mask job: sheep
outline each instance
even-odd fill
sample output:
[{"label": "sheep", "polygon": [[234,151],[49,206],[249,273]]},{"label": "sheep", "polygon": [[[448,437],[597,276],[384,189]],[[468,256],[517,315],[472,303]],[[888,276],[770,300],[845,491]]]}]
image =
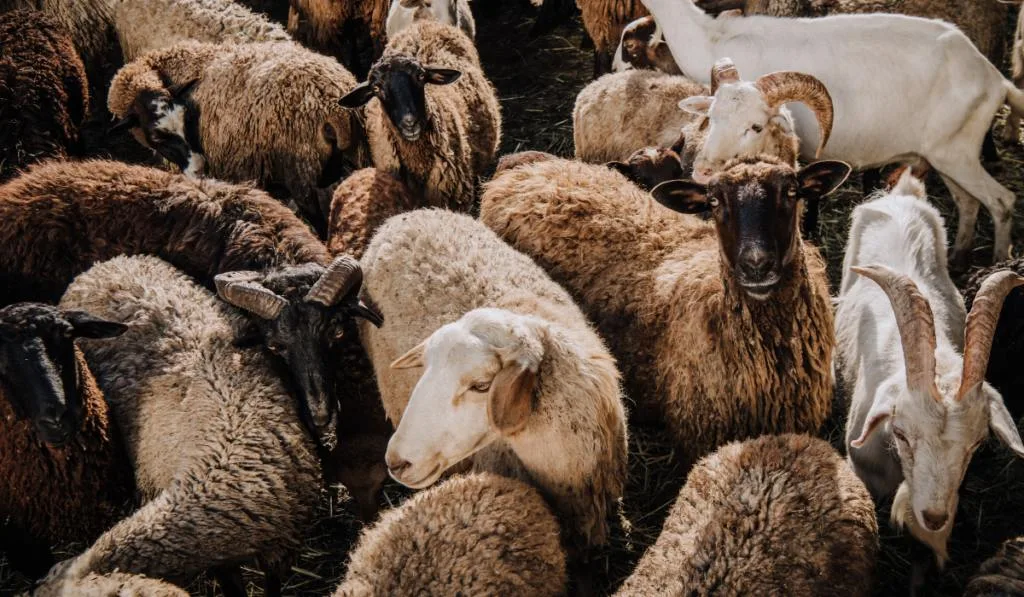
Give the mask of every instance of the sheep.
[{"label": "sheep", "polygon": [[402,182],[390,174],[373,168],[365,168],[357,171],[343,181],[334,191],[329,219],[327,249],[333,255],[347,254],[359,259],[365,251],[376,229],[392,216],[421,207]]},{"label": "sheep", "polygon": [[976,574],[969,582],[964,593],[964,597],[999,597],[1024,594],[1024,538],[1018,537],[1007,541],[1002,545],[997,554],[983,563]]},{"label": "sheep", "polygon": [[[381,329],[360,325],[360,337],[373,363],[387,417],[397,425],[385,458],[392,478],[417,489],[434,483],[447,469],[468,458],[473,469],[529,480],[551,503],[575,557],[586,558],[588,548],[605,544],[608,535],[606,516],[610,504],[621,497],[626,473],[626,426],[618,372],[608,350],[566,292],[528,258],[512,250],[477,220],[444,210],[420,210],[393,217],[378,230],[362,260],[366,301],[388,315]],[[448,361],[448,350],[464,356]]]},{"label": "sheep", "polygon": [[[83,309],[129,327],[117,340],[83,343],[82,348],[122,430],[145,506],[110,529],[82,554],[54,568],[37,595],[45,597],[66,591],[65,585],[93,573],[129,572],[180,583],[208,568],[224,568],[258,555],[272,567],[301,545],[301,534],[312,519],[321,483],[318,461],[313,443],[303,428],[296,406],[264,353],[234,346],[239,314],[171,265],[153,256],[121,257],[97,264],[74,280],[59,304],[66,309]],[[266,572],[269,593],[280,592],[276,570]]]},{"label": "sheep", "polygon": [[397,508],[386,513],[377,524],[363,533],[351,556],[346,575],[333,597],[384,597],[418,594],[447,595],[564,595],[566,587],[565,555],[558,540],[558,525],[549,508],[536,490],[522,482],[488,473],[480,473],[452,478],[435,487],[419,493]]},{"label": "sheep", "polygon": [[0,181],[5,181],[27,165],[48,157],[65,158],[80,152],[79,130],[89,111],[89,91],[85,69],[70,38],[53,20],[36,11],[18,10],[0,14],[0,105]]},{"label": "sheep", "polygon": [[[1010,57],[1012,81],[1015,86],[1019,88],[1024,87],[1024,11],[1019,10]],[[1011,112],[1007,117],[1003,132],[1003,141],[1009,143],[1020,143],[1020,130],[1021,116]]]},{"label": "sheep", "polygon": [[294,39],[315,50],[335,57],[353,71],[363,73],[359,60],[359,42],[368,41],[372,46],[371,54],[375,59],[381,53],[386,35],[386,23],[391,0],[291,0],[288,19],[288,31]]},{"label": "sheep", "polygon": [[[646,16],[632,22],[623,30],[621,40],[613,58],[613,71],[620,72],[630,69],[651,69],[669,74],[678,75],[682,74],[653,18]],[[731,18],[743,15],[741,10],[727,10],[718,14],[716,18]]]},{"label": "sheep", "polygon": [[869,595],[878,546],[878,528],[871,496],[840,455],[822,440],[802,435],[787,434],[728,444],[699,462],[689,475],[655,544],[645,553],[634,572],[615,595],[619,597],[661,595]]},{"label": "sheep", "polygon": [[[470,39],[455,27],[432,21],[417,21],[389,41],[384,56],[373,66],[367,80],[341,99],[342,106],[354,109],[366,105],[366,125],[374,167],[399,177],[412,192],[423,196],[428,205],[468,211],[476,196],[476,179],[493,165],[500,141],[501,117],[495,89],[482,72],[477,51]],[[368,105],[375,96],[379,101]]]},{"label": "sheep", "polygon": [[620,40],[624,28],[630,23],[649,14],[640,0],[576,0],[581,12],[584,27],[588,35],[593,41],[595,47],[594,66],[594,77],[597,78],[611,71],[613,59],[612,54]]},{"label": "sheep", "polygon": [[206,175],[237,182],[254,180],[269,190],[280,185],[299,207],[300,213],[322,232],[325,226],[328,206],[321,206],[320,192],[355,168],[369,164],[369,157],[359,113],[342,109],[337,102],[357,85],[354,77],[333,59],[319,55],[288,42],[218,45],[187,42],[148,54],[124,67],[112,81],[108,102],[112,114],[122,119],[119,126],[141,128],[140,139],[153,148],[171,147],[173,161],[184,171],[189,172],[198,153]]},{"label": "sheep", "polygon": [[930,548],[940,568],[948,561],[947,544],[958,502],[958,488],[975,449],[987,438],[989,429],[1019,456],[1024,456],[1024,445],[999,393],[983,381],[993,333],[1003,299],[1014,286],[1024,284],[1024,279],[1010,272],[995,273],[984,281],[969,315],[965,315],[964,302],[947,272],[945,230],[941,216],[926,200],[924,186],[907,172],[891,192],[856,208],[853,214],[836,314],[837,359],[845,386],[852,388],[845,436],[850,462],[877,502],[895,494],[891,512],[894,526],[908,527],[912,536]]},{"label": "sheep", "polygon": [[102,71],[101,65],[108,57],[112,47],[117,45],[113,22],[113,3],[109,0],[0,0],[0,13],[20,9],[28,9],[40,11],[62,28],[70,37],[89,74],[90,79],[97,78]]},{"label": "sheep", "polygon": [[132,499],[134,489],[129,461],[121,445],[117,426],[110,418],[107,405],[89,367],[75,343],[76,338],[111,338],[124,332],[124,325],[100,319],[82,311],[66,311],[39,303],[20,303],[0,308],[0,475],[5,481],[0,487],[0,542],[12,565],[33,578],[42,577],[53,562],[49,546],[59,541],[91,542],[119,519]]},{"label": "sheep", "polygon": [[81,579],[68,583],[65,593],[79,597],[188,597],[188,593],[183,589],[162,581],[141,576],[117,572],[106,575],[90,574]]},{"label": "sheep", "polygon": [[662,182],[684,178],[684,171],[679,154],[679,145],[671,148],[649,147],[640,149],[635,152],[624,162],[613,161],[606,165],[616,170],[642,190],[650,191]]},{"label": "sheep", "polygon": [[476,34],[476,25],[469,4],[469,0],[392,0],[386,25],[386,33],[388,38],[392,38],[417,20],[428,19],[454,26],[462,30],[470,39],[474,39]]},{"label": "sheep", "polygon": [[[684,467],[725,442],[767,433],[816,432],[828,416],[832,400],[833,323],[825,267],[817,249],[802,242],[796,224],[802,200],[826,196],[844,181],[850,168],[839,162],[818,162],[799,170],[778,161],[739,161],[713,177],[709,188],[686,181],[665,182],[652,192],[660,205],[609,168],[561,160],[548,160],[504,172],[485,185],[480,212],[481,221],[518,250],[533,258],[575,297],[609,343],[623,371],[627,393],[638,401],[637,421],[660,414],[674,435]],[[713,222],[671,213],[711,213]]]},{"label": "sheep", "polygon": [[679,109],[677,104],[686,98],[708,96],[708,88],[683,77],[646,70],[631,70],[625,72],[607,74],[589,84],[577,96],[573,112],[573,135],[576,157],[587,162],[625,161],[635,151],[648,146],[671,147],[680,138],[680,129],[694,119],[694,115]]},{"label": "sheep", "polygon": [[499,160],[495,170],[495,174],[514,168],[519,166],[552,159],[558,159],[558,157],[552,154],[546,152],[530,150],[503,155]]},{"label": "sheep", "polygon": [[125,62],[131,62],[149,52],[169,47],[188,40],[213,43],[236,43],[290,41],[290,37],[283,27],[231,0],[117,0],[114,11],[115,23]]},{"label": "sheep", "polygon": [[[911,157],[923,158],[942,175],[957,203],[960,214],[952,264],[963,270],[969,261],[979,201],[986,206],[995,221],[994,262],[1009,258],[1014,195],[986,172],[977,156],[997,110],[1008,101],[1015,112],[1024,112],[1024,92],[1015,88],[953,25],[935,20],[887,14],[829,16],[816,19],[788,19],[761,16],[715,20],[696,7],[691,0],[642,0],[663,29],[665,40],[684,74],[700,82],[716,59],[729,55],[744,72],[759,76],[785,67],[820,78],[833,99],[837,124],[828,141],[813,132],[807,110],[793,108],[803,157],[808,160],[814,147],[823,148],[820,158],[841,159],[858,168],[876,167]],[[767,122],[762,97],[751,95],[739,103],[721,106],[710,118],[709,133],[694,167],[725,162],[745,144],[752,124],[762,126]],[[950,81],[956,82],[956,93],[945,93]]]},{"label": "sheep", "polygon": [[0,255],[0,305],[19,300],[56,301],[74,277],[96,262],[122,254],[153,254],[165,259],[203,283],[214,287],[218,274],[228,276],[219,286],[224,299],[253,315],[252,326],[245,331],[246,339],[259,339],[286,364],[301,394],[300,409],[311,431],[326,446],[333,445],[334,398],[328,392],[329,369],[323,354],[340,333],[348,313],[380,319],[378,315],[360,306],[348,263],[334,264],[316,236],[284,206],[256,189],[209,180],[195,181],[155,169],[109,161],[42,164],[0,187],[0,240],[5,248]]}]

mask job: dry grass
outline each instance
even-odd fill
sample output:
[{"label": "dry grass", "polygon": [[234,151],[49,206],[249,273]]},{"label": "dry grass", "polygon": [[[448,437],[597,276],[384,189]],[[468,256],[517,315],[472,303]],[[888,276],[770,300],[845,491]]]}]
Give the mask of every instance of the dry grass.
[{"label": "dry grass", "polygon": [[[534,149],[571,157],[573,151],[571,113],[576,94],[590,79],[592,60],[578,21],[538,40],[525,41],[533,14],[520,4],[478,0],[478,40],[486,71],[499,90],[505,120],[502,153]],[[933,595],[958,595],[980,562],[994,553],[1003,539],[1024,533],[1024,519],[1019,515],[1024,499],[1024,465],[1012,458],[993,440],[975,456],[961,492],[961,504],[951,545],[952,563],[944,574],[932,573],[929,589]],[[655,541],[685,477],[664,431],[635,427],[631,431],[629,485],[609,546],[596,557],[594,584],[600,593],[611,593],[630,572],[647,547]],[[329,595],[344,573],[346,558],[362,526],[350,514],[343,490],[338,495],[324,493],[317,522],[311,531],[284,587],[287,595]],[[904,537],[899,536],[889,527],[887,505],[878,509],[883,547],[874,582],[876,596],[906,594],[912,560],[926,554]],[[831,279],[837,284],[851,209],[862,200],[859,181],[853,180],[824,204],[821,219],[822,249],[828,260]],[[992,172],[1019,196],[1024,195],[1024,151],[1016,147],[1001,147],[1003,160]],[[845,394],[838,390],[834,415],[821,435],[842,449]],[[938,179],[928,181],[931,194],[950,224],[956,223],[955,207]],[[11,573],[0,560],[0,595],[28,589],[27,580]],[[991,226],[983,209],[975,260],[983,264],[991,248]],[[397,505],[410,493],[399,486],[389,485],[384,498],[389,506]],[[194,594],[219,595],[213,582],[202,577],[189,587]],[[247,568],[250,596],[262,596],[260,572]],[[1015,239],[1024,238],[1024,222],[1018,213],[1014,221]],[[72,555],[73,549],[64,549],[60,555]]]}]

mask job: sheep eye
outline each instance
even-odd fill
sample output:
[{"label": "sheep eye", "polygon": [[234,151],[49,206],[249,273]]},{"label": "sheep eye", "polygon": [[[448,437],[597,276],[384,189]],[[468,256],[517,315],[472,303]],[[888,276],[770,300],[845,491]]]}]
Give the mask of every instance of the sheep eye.
[{"label": "sheep eye", "polygon": [[793,188],[790,188],[787,192],[787,197],[792,198],[796,198],[797,196],[797,190]]},{"label": "sheep eye", "polygon": [[753,124],[750,128],[754,133],[758,133],[762,132],[763,128],[761,125],[757,124]]},{"label": "sheep eye", "polygon": [[490,380],[483,382],[478,382],[471,385],[470,388],[473,391],[479,393],[484,393],[489,391],[491,384]]},{"label": "sheep eye", "polygon": [[714,208],[718,207],[720,203],[718,198],[711,196],[708,201],[708,205],[713,208]]},{"label": "sheep eye", "polygon": [[344,338],[345,334],[345,329],[338,327],[340,328],[335,329],[332,336],[332,340],[335,342],[339,342]]}]

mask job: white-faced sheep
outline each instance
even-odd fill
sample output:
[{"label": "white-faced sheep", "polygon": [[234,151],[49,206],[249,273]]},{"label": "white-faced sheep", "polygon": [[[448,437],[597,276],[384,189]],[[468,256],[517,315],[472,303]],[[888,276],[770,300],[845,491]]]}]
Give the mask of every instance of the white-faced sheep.
[{"label": "white-faced sheep", "polygon": [[283,27],[231,0],[117,0],[114,11],[115,23],[125,61],[130,62],[151,51],[168,47],[184,41],[191,41],[214,43],[243,43],[273,41],[287,41],[291,39]]},{"label": "white-faced sheep", "polygon": [[[188,149],[174,152],[170,156],[183,171],[191,171],[193,156],[201,153],[206,175],[238,182],[254,180],[266,188],[284,187],[285,195],[295,201],[303,215],[322,232],[326,222],[326,191],[321,190],[369,161],[360,113],[343,109],[337,102],[357,85],[353,76],[332,58],[319,55],[290,42],[219,45],[188,42],[150,53],[125,66],[112,81],[108,102],[111,112],[122,120],[122,126],[140,127],[140,139],[155,149],[183,146]],[[191,92],[180,98],[182,85]]]},{"label": "white-faced sheep", "polygon": [[805,435],[766,436],[741,443],[730,443],[699,462],[690,473],[656,543],[647,552],[616,595],[620,597],[647,597],[657,595],[786,595],[796,597],[827,595],[869,595],[878,546],[878,528],[870,495],[842,457],[825,442]]},{"label": "white-faced sheep", "polygon": [[115,337],[124,331],[124,325],[102,320],[81,311],[65,311],[38,303],[20,303],[0,308],[0,476],[5,480],[0,486],[0,545],[14,567],[33,578],[42,577],[53,562],[49,546],[62,541],[91,542],[118,520],[128,510],[134,491],[131,468],[115,423],[110,418],[107,405],[82,354],[75,345],[75,338]]},{"label": "white-faced sheep", "polygon": [[470,39],[474,39],[476,35],[476,25],[469,4],[469,0],[392,0],[387,21],[387,37],[392,38],[414,22],[420,20],[432,20],[460,28]]},{"label": "white-faced sheep", "polygon": [[523,482],[487,473],[480,473],[452,478],[411,498],[401,506],[384,514],[380,521],[363,533],[351,556],[346,575],[333,597],[386,597],[417,594],[444,595],[510,595],[553,596],[565,594],[566,582],[565,554],[560,544],[558,523],[537,491]]},{"label": "white-faced sheep", "polygon": [[424,487],[433,483],[448,469],[468,458],[475,469],[527,479],[549,500],[565,531],[567,544],[577,550],[606,543],[608,509],[622,494],[626,471],[626,426],[618,373],[611,355],[571,298],[527,257],[514,251],[480,223],[468,217],[441,210],[422,210],[394,217],[379,229],[364,257],[366,300],[388,314],[380,330],[361,325],[361,338],[373,362],[388,418],[399,425],[387,449],[390,474],[407,486]]},{"label": "white-faced sheep", "polygon": [[501,117],[495,90],[482,71],[477,51],[471,40],[456,27],[432,21],[418,21],[390,40],[384,55],[372,68],[367,80],[342,99],[342,105],[351,108],[365,106],[375,97],[379,100],[366,106],[366,128],[375,168],[399,176],[412,192],[423,195],[429,206],[468,210],[475,198],[477,178],[493,165],[500,141]]},{"label": "white-faced sheep", "polygon": [[[530,256],[569,289],[609,342],[624,374],[627,389],[644,415],[661,414],[675,436],[684,462],[690,464],[723,443],[766,433],[816,432],[828,416],[832,401],[832,313],[824,262],[815,248],[802,242],[797,224],[803,200],[825,196],[846,180],[848,165],[823,161],[798,170],[778,162],[738,162],[714,177],[708,187],[684,181],[665,182],[653,191],[661,206],[616,172],[603,167],[562,160],[548,160],[503,172],[484,187],[480,219],[516,248]],[[712,222],[674,212],[711,214]]]},{"label": "white-faced sheep", "polygon": [[[235,347],[236,330],[241,324],[237,312],[168,264],[152,256],[120,257],[98,264],[74,280],[60,303],[64,309],[84,309],[129,327],[117,340],[84,342],[82,347],[124,436],[145,505],[104,534],[82,554],[56,567],[39,592],[40,596],[60,595],[65,582],[74,582],[91,573],[131,572],[173,581],[186,581],[205,569],[230,566],[257,556],[272,566],[285,560],[289,551],[301,545],[301,534],[311,520],[321,484],[315,446],[304,430],[295,403],[261,351]],[[267,570],[267,585],[275,586],[274,570]]]},{"label": "white-faced sheep", "polygon": [[965,590],[964,597],[1008,597],[1024,594],[1024,537],[1019,537],[1006,541],[995,555],[983,563],[976,574],[972,577]]},{"label": "white-faced sheep", "polygon": [[0,14],[0,105],[0,179],[4,181],[29,164],[50,157],[62,158],[79,153],[79,129],[89,112],[89,94],[85,68],[66,32],[51,19],[36,11],[20,10]]},{"label": "white-faced sheep", "polygon": [[945,228],[937,211],[927,203],[923,185],[906,172],[900,182],[889,194],[855,208],[843,268],[843,276],[836,315],[837,359],[845,384],[852,389],[846,436],[851,464],[877,501],[895,495],[891,516],[896,526],[908,526],[912,535],[932,549],[940,566],[948,560],[947,543],[958,504],[958,489],[975,449],[989,436],[989,427],[1002,442],[1023,457],[1024,445],[999,393],[983,381],[1002,300],[1013,287],[1024,284],[1024,279],[1008,271],[993,274],[982,283],[969,316],[947,270]]},{"label": "white-faced sheep", "polygon": [[65,586],[65,593],[77,597],[188,597],[188,592],[183,589],[163,581],[142,576],[117,572],[105,575],[89,574],[83,578],[68,582]]}]

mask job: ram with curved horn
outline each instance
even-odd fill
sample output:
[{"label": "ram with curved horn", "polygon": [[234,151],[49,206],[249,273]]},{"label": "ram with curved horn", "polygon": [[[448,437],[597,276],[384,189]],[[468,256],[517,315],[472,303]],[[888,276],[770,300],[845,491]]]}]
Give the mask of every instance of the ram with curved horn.
[{"label": "ram with curved horn", "polygon": [[907,171],[888,194],[857,207],[854,211],[836,317],[837,359],[843,380],[852,393],[846,436],[850,461],[877,501],[893,497],[892,518],[895,525],[909,528],[911,535],[931,549],[940,567],[948,560],[947,545],[958,503],[958,489],[974,452],[991,432],[1017,455],[1024,457],[1024,444],[1000,394],[984,380],[994,329],[1005,297],[1014,287],[1024,285],[1024,278],[1009,271],[995,272],[982,284],[969,316],[947,270],[945,225],[936,209],[927,203],[924,186]]}]

